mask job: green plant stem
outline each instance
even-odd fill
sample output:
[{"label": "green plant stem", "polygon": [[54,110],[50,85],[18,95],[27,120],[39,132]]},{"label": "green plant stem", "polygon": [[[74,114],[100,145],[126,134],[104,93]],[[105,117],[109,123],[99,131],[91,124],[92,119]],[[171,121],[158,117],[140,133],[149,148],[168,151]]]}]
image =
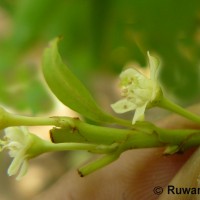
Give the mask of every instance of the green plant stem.
[{"label": "green plant stem", "polygon": [[66,118],[66,122],[67,122],[63,128],[55,128],[50,131],[51,136],[53,143],[72,142],[70,141],[77,142],[83,142],[108,145],[126,140],[129,135],[137,132],[140,133],[140,132],[135,130],[121,129],[105,127],[93,125],[86,123],[76,119],[70,118]]},{"label": "green plant stem", "polygon": [[9,123],[8,121],[9,126],[32,126],[49,125],[56,125],[56,122],[54,118],[46,117],[31,117],[16,115],[10,114],[8,118]]},{"label": "green plant stem", "polygon": [[18,115],[7,112],[7,111],[0,107],[0,129],[3,129],[10,126],[50,126],[48,125],[54,126],[61,127],[64,125],[65,127],[66,123],[68,126],[70,122],[69,121],[70,118],[64,117],[31,117]]},{"label": "green plant stem", "polygon": [[88,164],[87,165],[82,167],[78,169],[78,171],[81,177],[83,177],[103,167],[107,165],[116,160],[119,156],[118,152],[113,154],[109,154],[102,157],[96,160],[95,161]]},{"label": "green plant stem", "polygon": [[11,114],[1,110],[3,114],[1,119],[3,125],[18,126],[25,125],[29,126],[38,125],[53,125],[57,127],[50,130],[53,143],[42,140],[32,134],[32,137],[35,137],[33,146],[32,144],[29,154],[34,157],[42,153],[56,151],[81,150],[86,150],[95,153],[106,154],[105,156],[79,169],[80,176],[84,176],[107,165],[117,159],[122,152],[131,149],[145,148],[162,147],[166,147],[165,153],[169,154],[173,154],[179,151],[183,151],[191,147],[200,146],[200,130],[169,130],[160,128],[148,122],[137,123],[130,129],[124,129],[105,127],[88,124],[75,118],[63,117],[42,118],[38,117],[27,117]]},{"label": "green plant stem", "polygon": [[97,145],[95,144],[79,143],[62,143],[56,144],[49,142],[47,142],[45,146],[45,150],[50,152],[59,151],[77,150],[86,150],[91,151],[97,148]]},{"label": "green plant stem", "polygon": [[[52,125],[58,127],[51,130],[51,136],[54,143],[48,142],[43,151],[55,151],[78,150],[85,150],[97,153],[105,153],[107,155],[93,164],[84,167],[80,172],[84,175],[113,161],[124,151],[131,149],[143,148],[162,147],[168,147],[166,153],[173,153],[180,150],[181,151],[191,147],[198,146],[200,143],[200,130],[173,130],[161,129],[150,123],[138,123],[130,129],[124,129],[105,127],[88,124],[79,120],[80,119],[65,117],[53,117],[49,118],[37,117],[27,117],[11,114],[1,109],[1,121],[3,126],[20,126],[24,125],[28,126],[39,125]],[[200,122],[199,117],[168,101],[163,99],[163,100],[160,106],[170,109],[185,116],[190,119]],[[118,146],[122,147],[119,152]]]},{"label": "green plant stem", "polygon": [[200,123],[200,116],[197,115],[192,113],[176,104],[172,102],[165,98],[162,98],[158,105],[160,107],[171,111],[183,116],[184,117],[198,123]]},{"label": "green plant stem", "polygon": [[72,143],[74,142],[66,143],[55,143],[57,144],[47,141],[43,141],[43,148],[45,152],[61,151],[76,150],[86,150],[88,151],[102,154],[109,153],[113,152],[118,146],[117,144],[107,145],[101,145],[86,143]]},{"label": "green plant stem", "polygon": [[13,114],[8,112],[4,109],[1,106],[0,108],[0,130],[10,126],[31,126],[48,125],[59,125],[60,121],[57,120],[57,118],[43,117],[30,117],[18,115]]},{"label": "green plant stem", "polygon": [[51,137],[54,143],[71,142],[92,143],[97,144],[110,145],[116,143],[125,145],[124,149],[149,148],[155,147],[159,147],[171,145],[183,145],[189,147],[196,146],[200,144],[200,130],[187,130],[183,129],[171,130],[159,128],[153,125],[151,126],[143,124],[143,130],[116,129],[118,128],[100,127],[95,125],[91,125],[86,123],[79,120],[70,118],[71,119],[67,119],[70,123],[70,127],[59,128],[55,128],[51,130]]},{"label": "green plant stem", "polygon": [[[100,150],[97,148],[88,149],[89,146],[92,145],[91,147],[96,147],[96,145],[104,145],[121,144],[121,143],[125,144],[125,149],[141,148],[145,148],[158,147],[170,145],[183,145],[188,147],[200,145],[200,132],[197,130],[167,130],[158,128],[155,126],[150,126],[147,124],[143,124],[144,127],[140,130],[134,129],[122,129],[105,127],[93,125],[88,124],[77,119],[66,117],[54,117],[50,118],[36,117],[26,117],[7,113],[6,119],[9,126],[20,126],[24,125],[28,126],[41,125],[53,125],[59,127],[58,129],[55,128],[51,130],[51,135],[54,143],[65,143],[55,148],[67,148],[66,144],[73,143],[79,144],[84,143],[82,147],[80,146],[71,146],[72,150],[79,150],[83,147],[83,150],[87,150],[95,152],[102,152],[104,151],[100,148]],[[189,116],[193,119],[199,120],[198,116],[192,114],[181,108],[174,106],[179,108],[186,116],[190,115]],[[104,152],[110,152],[109,150],[105,150]],[[85,143],[87,149],[84,149]]]}]

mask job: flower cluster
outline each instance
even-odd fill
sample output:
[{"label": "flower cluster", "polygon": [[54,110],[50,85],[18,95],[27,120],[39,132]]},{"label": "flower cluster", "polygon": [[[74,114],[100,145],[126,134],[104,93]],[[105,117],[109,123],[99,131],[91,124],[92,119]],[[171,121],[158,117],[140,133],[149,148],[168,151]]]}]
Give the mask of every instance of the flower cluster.
[{"label": "flower cluster", "polygon": [[28,169],[28,161],[33,158],[41,154],[49,151],[49,143],[51,146],[51,142],[46,141],[29,132],[27,128],[25,127],[9,127],[4,130],[5,134],[4,139],[0,141],[0,151],[7,149],[9,152],[10,157],[14,159],[8,169],[8,175],[10,176],[18,174],[16,178],[18,180],[20,180],[26,173]]},{"label": "flower cluster", "polygon": [[0,150],[8,149],[10,157],[14,158],[9,168],[8,169],[8,175],[11,176],[17,174],[19,171],[19,173],[16,179],[19,180],[26,174],[28,167],[28,160],[29,156],[27,153],[27,152],[30,147],[32,143],[32,140],[30,135],[28,131],[25,127],[10,127],[5,129],[5,135],[4,140],[0,140],[0,144],[2,147]]},{"label": "flower cluster", "polygon": [[151,106],[160,96],[161,92],[161,89],[157,80],[157,73],[159,64],[156,58],[152,57],[148,52],[148,56],[150,68],[150,78],[148,78],[139,72],[135,69],[131,68],[127,69],[120,74],[120,84],[122,88],[122,99],[111,105],[112,109],[117,113],[124,113],[133,110],[135,110],[135,114],[132,121],[133,125],[137,120],[142,120],[144,117],[144,113],[147,106]]}]

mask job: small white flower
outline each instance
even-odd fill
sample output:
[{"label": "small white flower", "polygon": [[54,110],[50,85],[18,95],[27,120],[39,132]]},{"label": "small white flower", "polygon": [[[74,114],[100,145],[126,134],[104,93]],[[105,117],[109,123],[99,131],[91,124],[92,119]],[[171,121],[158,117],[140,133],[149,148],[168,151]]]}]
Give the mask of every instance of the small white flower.
[{"label": "small white flower", "polygon": [[148,56],[150,68],[150,78],[148,78],[136,70],[137,69],[130,68],[124,71],[120,74],[120,77],[122,89],[122,99],[111,105],[112,109],[117,113],[124,113],[133,110],[135,110],[135,112],[132,123],[134,124],[136,121],[141,120],[144,118],[144,114],[146,107],[151,105],[154,101],[156,101],[161,94],[161,89],[157,80],[157,73],[159,64],[156,58],[155,58],[151,56],[150,55],[148,51]]},{"label": "small white flower", "polygon": [[33,141],[31,136],[28,131],[25,127],[10,127],[5,129],[5,135],[4,140],[2,140],[0,141],[0,145],[3,146],[0,150],[7,149],[9,150],[9,153],[10,157],[14,158],[11,164],[8,169],[8,175],[10,176],[14,175],[18,173],[18,175],[16,179],[19,180],[26,174],[28,167],[28,162],[29,156],[27,153],[28,150],[32,144]]}]

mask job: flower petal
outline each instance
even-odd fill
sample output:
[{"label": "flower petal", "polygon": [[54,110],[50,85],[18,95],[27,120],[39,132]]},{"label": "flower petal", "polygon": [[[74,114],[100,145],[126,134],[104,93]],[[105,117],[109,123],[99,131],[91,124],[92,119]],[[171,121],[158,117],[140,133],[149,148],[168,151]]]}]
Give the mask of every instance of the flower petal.
[{"label": "flower petal", "polygon": [[133,68],[129,68],[127,69],[120,74],[121,84],[126,86],[127,85],[135,81],[138,81],[142,79],[142,80],[147,78],[141,73],[135,69]]},{"label": "flower petal", "polygon": [[9,167],[7,172],[9,176],[11,176],[17,173],[20,167],[23,162],[25,157],[24,152],[25,151],[21,151],[21,153],[20,151],[13,160],[10,166]]},{"label": "flower petal", "polygon": [[152,89],[146,88],[148,89],[144,89],[136,88],[134,91],[135,97],[143,100],[144,101],[149,101],[150,97],[151,99],[152,93]]},{"label": "flower petal", "polygon": [[147,103],[145,104],[141,107],[138,107],[135,111],[134,118],[133,116],[132,124],[135,124],[136,121],[140,121],[144,120],[144,114],[146,107]]},{"label": "flower petal", "polygon": [[149,61],[150,69],[150,79],[153,81],[157,81],[157,73],[159,65],[159,62],[155,57],[151,56],[149,52],[147,52],[148,57]]},{"label": "flower petal", "polygon": [[24,160],[24,162],[23,162],[21,167],[20,170],[20,171],[17,177],[16,176],[16,180],[21,180],[23,176],[27,173],[28,169],[28,160]]},{"label": "flower petal", "polygon": [[26,134],[23,130],[22,132],[22,129],[18,127],[9,127],[5,129],[5,135],[8,140],[17,141],[21,143],[24,143],[24,140],[26,136]]},{"label": "flower petal", "polygon": [[135,109],[136,107],[136,105],[135,104],[131,102],[126,99],[122,99],[113,104],[111,104],[112,109],[117,113],[124,113]]}]

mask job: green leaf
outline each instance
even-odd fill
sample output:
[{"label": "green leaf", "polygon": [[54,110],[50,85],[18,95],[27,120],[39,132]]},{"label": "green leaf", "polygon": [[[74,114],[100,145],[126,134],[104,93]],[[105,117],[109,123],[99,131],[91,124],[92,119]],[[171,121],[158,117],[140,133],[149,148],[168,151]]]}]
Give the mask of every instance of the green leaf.
[{"label": "green leaf", "polygon": [[89,92],[85,87],[68,68],[63,62],[59,54],[57,44],[59,39],[57,38],[50,43],[50,47],[46,49],[44,53],[42,65],[43,71],[44,76],[48,85],[52,91],[61,102],[73,110],[79,113],[85,117],[93,121],[100,122],[105,122],[110,123],[115,121],[113,117],[102,111],[93,98]]}]

